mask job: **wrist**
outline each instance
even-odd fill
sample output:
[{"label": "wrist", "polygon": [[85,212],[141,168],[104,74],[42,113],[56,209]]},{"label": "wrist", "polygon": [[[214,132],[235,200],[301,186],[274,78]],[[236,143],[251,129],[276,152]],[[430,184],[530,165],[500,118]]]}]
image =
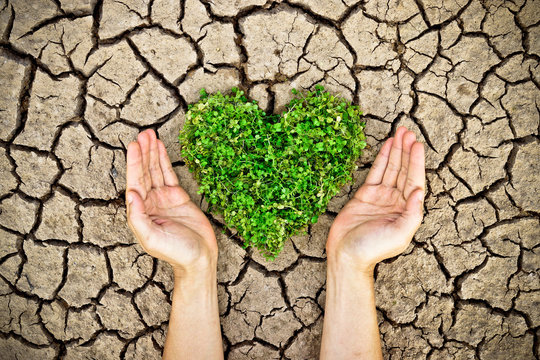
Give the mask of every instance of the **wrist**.
[{"label": "wrist", "polygon": [[347,302],[350,297],[354,298],[361,294],[366,294],[374,291],[374,283],[373,268],[360,266],[346,257],[342,258],[330,256],[327,262],[327,301],[335,303]]},{"label": "wrist", "polygon": [[200,307],[207,309],[212,308],[217,300],[217,275],[215,271],[204,271],[199,273],[189,272],[183,272],[179,274],[175,273],[173,293],[173,305],[185,307],[190,307],[195,304]]},{"label": "wrist", "polygon": [[360,270],[354,266],[350,266],[350,264],[336,263],[329,262],[327,268],[327,287],[334,286],[336,290],[342,291],[345,290],[351,290],[353,291],[359,287],[364,288],[367,286],[372,287],[374,286],[374,281],[373,270]]},{"label": "wrist", "polygon": [[182,282],[182,283],[191,284],[199,283],[211,281],[217,277],[217,257],[204,256],[187,265],[172,265],[175,283]]},{"label": "wrist", "polygon": [[327,252],[327,267],[328,271],[333,273],[347,275],[351,275],[356,277],[367,278],[365,279],[373,278],[375,263],[369,263],[363,262],[355,257],[351,256],[347,253],[336,251],[331,252]]}]

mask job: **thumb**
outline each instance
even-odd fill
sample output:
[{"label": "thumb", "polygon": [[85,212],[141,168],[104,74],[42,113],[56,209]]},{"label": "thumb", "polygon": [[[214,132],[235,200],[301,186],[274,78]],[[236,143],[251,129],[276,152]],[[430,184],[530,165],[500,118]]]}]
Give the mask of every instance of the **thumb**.
[{"label": "thumb", "polygon": [[141,197],[136,191],[128,191],[126,195],[127,203],[127,212],[128,224],[130,225],[131,229],[139,241],[143,241],[148,238],[152,225],[152,221],[146,212],[146,210],[143,199]]},{"label": "thumb", "polygon": [[405,210],[401,216],[397,221],[398,228],[402,229],[405,232],[412,238],[412,237],[419,227],[421,223],[423,216],[423,211],[424,189],[417,189],[410,194],[406,202]]}]

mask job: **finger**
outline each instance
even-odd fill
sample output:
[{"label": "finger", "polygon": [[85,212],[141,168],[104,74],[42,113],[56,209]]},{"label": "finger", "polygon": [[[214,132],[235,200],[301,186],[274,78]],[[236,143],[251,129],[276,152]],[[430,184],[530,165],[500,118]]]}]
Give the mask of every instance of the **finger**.
[{"label": "finger", "polygon": [[126,191],[133,190],[139,193],[144,200],[147,194],[146,187],[146,182],[143,170],[141,150],[138,142],[131,142],[128,146],[127,153],[127,157],[126,164],[127,162],[126,187]]},{"label": "finger", "polygon": [[413,191],[407,199],[405,209],[400,217],[396,221],[396,230],[403,234],[407,234],[406,241],[407,239],[407,244],[411,240],[415,233],[418,229],[422,221],[423,215],[423,208],[424,190],[418,189]]},{"label": "finger", "polygon": [[152,229],[153,223],[146,211],[143,200],[137,192],[133,191],[129,191],[126,195],[127,201],[127,217],[128,223],[131,229],[143,247],[145,247],[145,243],[149,237],[150,233]]},{"label": "finger", "polygon": [[165,147],[161,140],[157,140],[158,147],[159,153],[159,158],[161,169],[163,173],[164,183],[168,186],[178,186],[179,184],[178,179],[174,171]]},{"label": "finger", "polygon": [[150,139],[149,156],[149,162],[150,174],[152,181],[152,187],[157,188],[164,186],[164,180],[162,170],[160,164],[159,152],[158,147],[156,133],[151,129],[146,130],[146,131]]},{"label": "finger", "polygon": [[365,184],[370,185],[377,185],[381,183],[388,161],[389,156],[393,141],[393,138],[389,138],[383,145],[376,158],[371,168],[365,181]]},{"label": "finger", "polygon": [[397,176],[401,166],[402,146],[403,134],[407,131],[405,127],[399,127],[396,131],[394,138],[393,144],[391,149],[387,166],[383,177],[382,184],[391,187],[395,187],[397,182]]},{"label": "finger", "polygon": [[401,167],[398,176],[397,182],[397,186],[398,190],[403,191],[405,184],[408,172],[409,163],[409,159],[412,146],[416,140],[415,134],[411,131],[407,131],[403,137],[402,153],[401,162]]},{"label": "finger", "polygon": [[403,195],[407,199],[415,189],[419,189],[425,192],[425,161],[424,146],[422,143],[416,142],[412,145],[411,152],[409,158],[409,163],[407,177],[404,188]]},{"label": "finger", "polygon": [[147,192],[151,190],[152,186],[152,182],[150,174],[149,166],[149,162],[150,158],[149,156],[150,140],[146,131],[144,131],[138,134],[138,142],[140,147],[142,160],[142,167],[146,190]]}]

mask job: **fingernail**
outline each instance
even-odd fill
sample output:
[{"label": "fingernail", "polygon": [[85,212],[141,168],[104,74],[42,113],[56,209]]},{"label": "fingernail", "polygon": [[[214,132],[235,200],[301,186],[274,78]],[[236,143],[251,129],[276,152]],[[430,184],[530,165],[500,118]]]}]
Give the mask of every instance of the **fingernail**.
[{"label": "fingernail", "polygon": [[127,198],[128,200],[128,204],[131,204],[133,201],[133,197],[131,193],[129,193]]}]

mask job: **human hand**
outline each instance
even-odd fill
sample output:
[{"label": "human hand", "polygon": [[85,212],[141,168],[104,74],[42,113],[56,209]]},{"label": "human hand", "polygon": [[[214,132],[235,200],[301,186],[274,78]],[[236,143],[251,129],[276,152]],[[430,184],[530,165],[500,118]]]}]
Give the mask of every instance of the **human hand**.
[{"label": "human hand", "polygon": [[339,213],[331,227],[326,245],[328,261],[347,265],[365,273],[372,273],[375,264],[382,260],[398,255],[405,250],[422,221],[425,184],[424,146],[416,140],[415,134],[403,127],[396,129],[395,137],[388,139],[382,147],[374,162],[365,182]]},{"label": "human hand", "polygon": [[204,214],[190,199],[189,195],[180,187],[163,143],[157,139],[154,131],[149,129],[140,133],[137,140],[129,144],[127,154],[127,185],[126,194],[128,223],[136,238],[147,253],[171,264],[176,275],[178,276],[210,270],[214,271],[217,263],[217,244],[215,235],[210,223]]}]

